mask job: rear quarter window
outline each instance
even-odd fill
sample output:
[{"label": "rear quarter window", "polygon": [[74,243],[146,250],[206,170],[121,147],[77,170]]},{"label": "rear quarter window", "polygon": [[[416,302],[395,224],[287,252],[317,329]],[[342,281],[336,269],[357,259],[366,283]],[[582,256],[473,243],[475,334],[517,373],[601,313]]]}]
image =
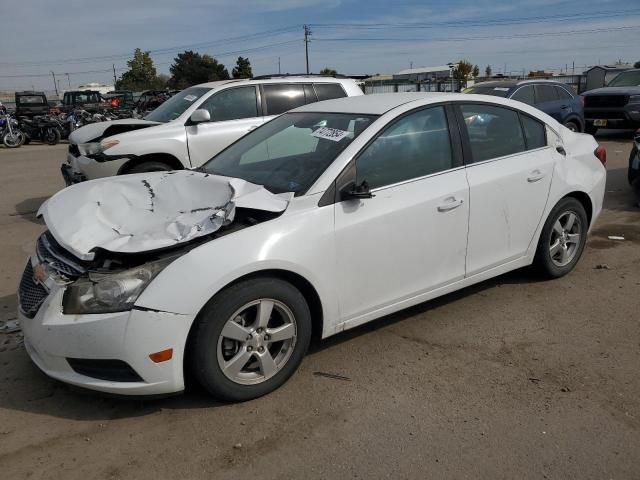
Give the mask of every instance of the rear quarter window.
[{"label": "rear quarter window", "polygon": [[268,84],[263,86],[267,110],[267,115],[278,115],[287,111],[305,104],[305,94],[302,84]]},{"label": "rear quarter window", "polygon": [[544,124],[524,114],[520,114],[520,115],[528,151],[529,150],[540,148],[547,146],[547,142],[545,132],[545,128]]},{"label": "rear quarter window", "polygon": [[346,94],[342,87],[338,84],[314,84],[317,95],[319,101],[327,100],[332,99],[346,97]]}]

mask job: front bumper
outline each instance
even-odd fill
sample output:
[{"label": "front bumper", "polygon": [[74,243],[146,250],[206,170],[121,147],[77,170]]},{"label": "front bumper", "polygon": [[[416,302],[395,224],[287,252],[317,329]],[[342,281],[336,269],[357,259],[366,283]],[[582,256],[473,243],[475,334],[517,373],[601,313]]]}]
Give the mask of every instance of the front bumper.
[{"label": "front bumper", "polygon": [[75,154],[70,151],[67,155],[66,163],[62,164],[61,168],[61,172],[67,186],[84,181],[89,180],[117,175],[121,168],[129,159],[127,158],[117,158],[112,160],[100,162],[96,160],[80,154]]},{"label": "front bumper", "polygon": [[[123,395],[150,395],[174,393],[184,390],[183,360],[188,333],[194,317],[163,312],[134,309],[130,311],[106,314],[66,315],[62,313],[62,299],[65,286],[54,286],[32,319],[19,311],[19,319],[24,333],[25,347],[32,360],[44,373],[53,378],[73,385],[107,393]],[[73,369],[69,359],[85,361],[94,360],[116,360],[129,366],[137,375],[134,380],[118,381],[89,376],[78,372],[78,368]],[[173,348],[173,357],[169,361],[155,363],[148,357],[152,353],[161,351]]]},{"label": "front bumper", "polygon": [[622,129],[631,128],[638,128],[640,125],[640,104],[633,103],[623,107],[587,107],[584,111],[585,121],[587,125],[593,125],[596,120],[606,120],[606,126],[598,126],[598,128],[618,128]]}]

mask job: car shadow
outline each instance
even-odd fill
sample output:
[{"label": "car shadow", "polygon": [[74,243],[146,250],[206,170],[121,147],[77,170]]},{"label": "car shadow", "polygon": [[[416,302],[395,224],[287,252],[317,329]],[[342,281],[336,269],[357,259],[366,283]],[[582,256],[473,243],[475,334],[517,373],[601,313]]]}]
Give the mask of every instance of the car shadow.
[{"label": "car shadow", "polygon": [[46,196],[47,197],[38,197],[26,199],[18,203],[14,207],[16,212],[9,215],[12,216],[18,216],[24,219],[34,223],[43,225],[44,223],[42,220],[36,217],[37,212],[41,205],[50,197]]},{"label": "car shadow", "polygon": [[607,169],[606,190],[603,205],[605,209],[636,212],[639,210],[637,206],[634,194],[628,182],[628,168]]},{"label": "car shadow", "polygon": [[[187,388],[185,392],[174,396],[137,398],[107,395],[70,386],[45,376],[30,360],[22,344],[14,342],[9,350],[0,353],[0,409],[14,410],[68,419],[97,421],[146,416],[165,410],[184,410],[206,408],[232,407],[232,404],[215,401],[206,392],[187,377]],[[393,314],[333,336],[326,340],[314,340],[307,355],[312,356],[362,335],[373,332],[464,298],[504,284],[518,284],[542,281],[530,269],[526,268],[511,272]],[[0,309],[17,309],[16,294],[0,298]],[[0,345],[9,336],[0,334]]]}]

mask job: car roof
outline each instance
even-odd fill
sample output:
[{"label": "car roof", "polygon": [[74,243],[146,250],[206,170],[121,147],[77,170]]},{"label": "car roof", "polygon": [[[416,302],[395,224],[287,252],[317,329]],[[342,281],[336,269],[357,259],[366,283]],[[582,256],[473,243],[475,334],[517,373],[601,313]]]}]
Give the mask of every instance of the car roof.
[{"label": "car roof", "polygon": [[297,112],[307,111],[312,112],[324,112],[351,113],[381,115],[399,106],[407,103],[430,99],[438,100],[447,98],[451,98],[451,94],[441,93],[413,93],[391,93],[373,94],[350,97],[346,97],[318,102],[299,107],[293,110]]},{"label": "car roof", "polygon": [[194,85],[196,87],[218,88],[224,85],[235,84],[239,85],[244,84],[260,84],[283,83],[311,83],[342,83],[355,82],[355,80],[348,78],[338,78],[325,76],[309,75],[310,76],[302,75],[298,76],[274,76],[269,78],[249,79],[234,79],[210,82]]}]

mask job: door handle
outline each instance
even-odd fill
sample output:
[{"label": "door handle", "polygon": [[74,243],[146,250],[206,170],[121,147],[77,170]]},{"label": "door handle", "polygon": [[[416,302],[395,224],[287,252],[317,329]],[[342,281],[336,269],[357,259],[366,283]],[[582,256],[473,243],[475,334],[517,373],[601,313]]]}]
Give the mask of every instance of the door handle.
[{"label": "door handle", "polygon": [[454,197],[450,197],[445,200],[445,203],[441,204],[436,208],[440,212],[444,212],[452,210],[456,208],[457,208],[463,204],[463,200],[461,199],[457,199]]},{"label": "door handle", "polygon": [[538,181],[545,177],[545,174],[543,173],[539,170],[535,170],[531,172],[530,172],[529,176],[527,180],[529,183],[533,183]]}]

